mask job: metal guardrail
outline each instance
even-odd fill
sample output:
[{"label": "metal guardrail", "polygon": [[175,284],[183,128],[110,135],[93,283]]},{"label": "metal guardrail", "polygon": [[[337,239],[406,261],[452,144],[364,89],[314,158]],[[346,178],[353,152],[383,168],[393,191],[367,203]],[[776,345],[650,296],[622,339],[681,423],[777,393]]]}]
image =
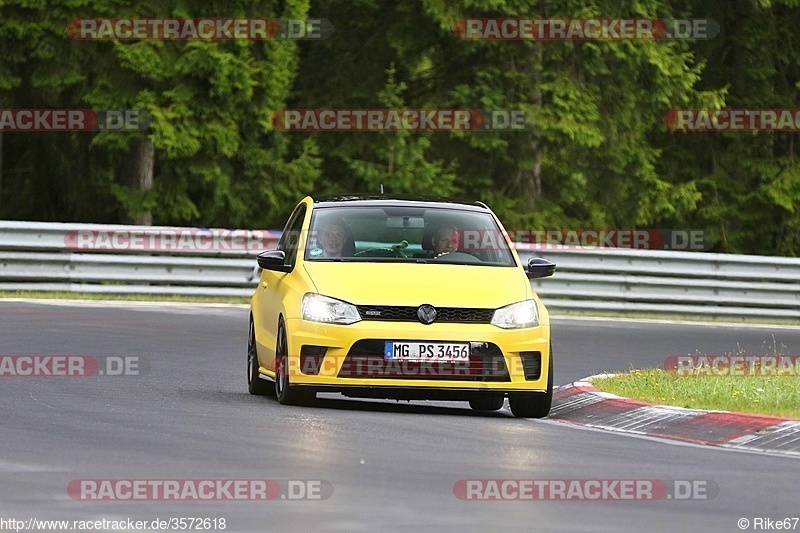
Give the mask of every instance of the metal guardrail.
[{"label": "metal guardrail", "polygon": [[[556,311],[605,312],[640,314],[676,314],[709,317],[783,319],[800,323],[800,259],[773,257],[664,251],[643,251],[612,249],[574,250],[552,250],[540,249],[537,253],[557,263],[558,269],[555,277],[532,282],[534,288],[549,308]],[[531,252],[517,250],[521,257],[527,257]]]},{"label": "metal guardrail", "polygon": [[[572,250],[520,244],[517,251],[524,262],[534,254],[556,261],[558,268],[555,277],[532,281],[532,285],[552,312],[586,313],[675,314],[708,317],[780,319],[800,323],[800,259],[790,258],[665,251],[648,251],[603,248]],[[218,246],[210,250],[155,249],[123,252],[81,248],[76,240],[80,231],[88,234],[129,232],[141,235],[198,232],[208,231],[183,228],[121,226],[0,221],[0,290],[53,291],[119,294],[158,294],[249,297],[259,280],[254,256],[259,250],[274,248],[280,235],[277,231],[238,230],[228,234],[228,240],[241,244],[233,250]]]},{"label": "metal guardrail", "polygon": [[[112,225],[47,223],[0,221],[0,290],[51,291],[116,294],[146,294],[243,297],[251,295],[259,279],[254,257],[258,252],[276,246],[280,232],[267,230],[209,230],[167,227],[144,227]],[[206,250],[193,246],[186,249],[168,246],[147,250],[120,251],[118,244],[110,241],[105,249],[97,237],[120,234],[137,235],[146,242],[149,235],[207,235],[212,249]],[[82,236],[94,237],[93,246],[83,249]],[[230,250],[220,244],[240,244]]]}]

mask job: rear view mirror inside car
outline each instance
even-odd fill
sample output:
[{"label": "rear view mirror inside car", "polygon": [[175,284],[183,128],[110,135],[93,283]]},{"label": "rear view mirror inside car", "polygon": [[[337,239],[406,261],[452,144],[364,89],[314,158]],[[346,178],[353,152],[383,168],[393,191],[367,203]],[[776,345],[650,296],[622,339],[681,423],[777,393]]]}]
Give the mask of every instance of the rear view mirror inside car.
[{"label": "rear view mirror inside car", "polygon": [[425,222],[422,217],[400,216],[391,216],[386,219],[386,227],[394,229],[404,228],[411,229],[421,229],[425,227]]}]

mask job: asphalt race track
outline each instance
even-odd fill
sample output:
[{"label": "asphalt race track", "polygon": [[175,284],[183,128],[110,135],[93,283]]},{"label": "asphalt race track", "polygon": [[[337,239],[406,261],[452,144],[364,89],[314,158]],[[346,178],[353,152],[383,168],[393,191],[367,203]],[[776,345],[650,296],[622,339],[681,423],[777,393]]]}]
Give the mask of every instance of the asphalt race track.
[{"label": "asphalt race track", "polygon": [[[0,301],[0,355],[77,355],[139,358],[142,375],[75,377],[0,377],[0,518],[77,520],[166,519],[174,517],[225,518],[228,532],[271,531],[435,530],[440,531],[740,531],[739,518],[781,519],[800,516],[800,462],[796,459],[684,445],[577,428],[555,422],[514,419],[507,409],[487,415],[473,413],[466,404],[350,400],[327,394],[316,408],[283,407],[275,399],[249,396],[245,384],[246,308],[171,305],[43,303]],[[667,356],[697,351],[719,355],[739,349],[771,354],[774,344],[786,354],[800,354],[800,330],[787,328],[753,328],[629,321],[554,319],[553,330],[557,385],[600,372],[661,364]],[[97,501],[72,499],[66,490],[71,481],[87,479],[236,479],[325,480],[334,488],[331,497],[322,500],[220,501]],[[720,488],[714,499],[641,501],[463,501],[454,496],[454,483],[470,479],[607,479],[706,480]]]}]

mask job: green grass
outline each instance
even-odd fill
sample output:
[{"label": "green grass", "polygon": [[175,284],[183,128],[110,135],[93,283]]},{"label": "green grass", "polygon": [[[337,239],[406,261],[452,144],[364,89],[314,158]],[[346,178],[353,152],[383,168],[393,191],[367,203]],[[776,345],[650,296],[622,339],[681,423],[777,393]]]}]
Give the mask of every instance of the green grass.
[{"label": "green grass", "polygon": [[593,385],[603,391],[629,398],[651,403],[707,410],[718,410],[796,418],[800,418],[800,377],[793,376],[678,376],[660,369],[633,369],[628,372],[611,377],[593,379]]},{"label": "green grass", "polygon": [[0,291],[0,298],[60,299],[94,300],[111,301],[127,301],[205,303],[248,304],[251,299],[243,297],[203,297],[172,295],[136,294],[105,294],[66,292],[18,291]]}]

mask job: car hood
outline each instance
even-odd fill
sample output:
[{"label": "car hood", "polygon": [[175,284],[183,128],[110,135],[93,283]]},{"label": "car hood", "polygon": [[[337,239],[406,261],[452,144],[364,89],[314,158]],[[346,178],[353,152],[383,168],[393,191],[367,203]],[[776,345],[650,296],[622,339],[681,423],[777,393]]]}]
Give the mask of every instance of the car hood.
[{"label": "car hood", "polygon": [[530,293],[529,280],[518,267],[493,267],[485,266],[406,263],[304,262],[305,269],[320,294],[343,300],[358,305],[382,305],[417,306],[426,303],[436,306],[449,307],[495,308],[526,299]]}]

